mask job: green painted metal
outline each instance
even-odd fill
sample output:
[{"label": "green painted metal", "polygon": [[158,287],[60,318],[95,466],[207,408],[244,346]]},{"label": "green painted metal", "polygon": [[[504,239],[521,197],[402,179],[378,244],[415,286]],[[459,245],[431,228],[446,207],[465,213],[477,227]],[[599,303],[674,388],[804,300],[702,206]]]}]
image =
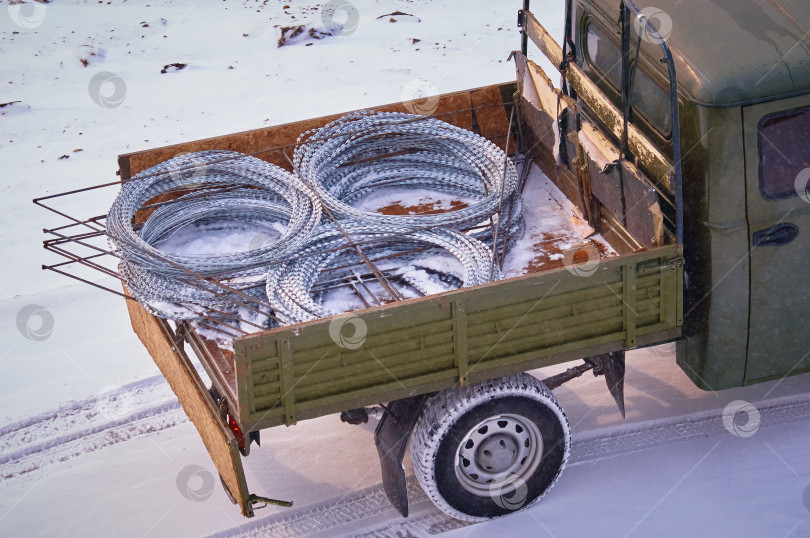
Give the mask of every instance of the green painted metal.
[{"label": "green painted metal", "polygon": [[[760,167],[759,146],[769,142],[759,139],[758,128],[762,120],[767,116],[810,106],[810,95],[745,107],[743,112],[744,128],[748,218],[748,240],[750,245],[754,244],[754,233],[783,224],[792,224],[798,227],[799,234],[791,243],[779,246],[761,246],[751,248],[749,261],[751,286],[748,352],[744,383],[749,384],[799,373],[810,371],[810,340],[807,333],[807,321],[810,317],[810,303],[807,292],[807,270],[810,241],[810,204],[806,192],[777,199],[765,198],[760,187]],[[791,160],[802,162],[801,166],[809,166],[806,156],[788,155]],[[798,190],[807,187],[806,183],[798,186]],[[789,178],[792,187],[794,177]],[[791,151],[783,147],[780,151]]]},{"label": "green painted metal", "polygon": [[[506,370],[521,371],[593,355],[596,348],[623,349],[645,336],[645,342],[667,339],[679,333],[677,310],[682,297],[678,284],[682,277],[682,266],[671,262],[683,256],[677,244],[634,254],[603,259],[595,272],[585,277],[563,268],[369,309],[242,337],[234,342],[237,383],[250,398],[239,395],[238,417],[247,431],[283,424],[361,405],[369,405],[409,395],[420,394],[500,375]],[[360,319],[366,331],[365,341],[355,350],[340,339],[338,330],[350,316]]]},{"label": "green painted metal", "polygon": [[[655,0],[635,0],[636,5],[644,11],[667,40],[674,56],[680,89],[691,102],[707,106],[741,106],[755,102],[772,100],[810,91],[810,42],[806,39],[810,26],[810,4],[805,0],[683,0],[676,2],[662,2]],[[620,0],[589,0],[578,4],[600,12],[612,21],[617,21]],[[658,61],[660,51],[656,43],[642,40],[642,54],[648,63],[664,73]]]},{"label": "green painted metal", "polygon": [[[763,116],[771,112],[810,105],[810,46],[806,38],[810,25],[810,4],[802,0],[686,0],[665,5],[648,0],[635,0],[657,25],[666,25],[667,41],[675,58],[680,94],[679,106],[683,157],[685,289],[683,282],[677,283],[685,297],[674,313],[677,323],[683,322],[684,341],[677,347],[677,362],[698,387],[708,390],[720,390],[796,374],[810,369],[810,346],[800,322],[809,315],[803,277],[810,237],[805,231],[808,205],[795,196],[784,200],[766,200],[759,191],[759,162],[755,128]],[[574,25],[579,52],[587,58],[587,45],[584,34],[591,20],[618,32],[619,0],[580,0],[576,2]],[[801,230],[796,240],[786,247],[752,248],[753,234],[781,221],[797,223]],[[665,72],[658,59],[658,45],[642,40],[638,65],[653,80],[665,88]],[[640,118],[637,126],[663,153],[671,155],[668,140]],[[583,59],[584,69],[614,103],[619,93],[602,77],[592,71]]]}]

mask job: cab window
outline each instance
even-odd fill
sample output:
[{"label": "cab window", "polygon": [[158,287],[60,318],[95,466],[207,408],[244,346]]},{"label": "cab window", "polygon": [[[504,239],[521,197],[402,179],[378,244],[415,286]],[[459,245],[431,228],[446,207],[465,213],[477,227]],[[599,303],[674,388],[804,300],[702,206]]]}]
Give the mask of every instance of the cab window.
[{"label": "cab window", "polygon": [[760,121],[758,129],[758,143],[760,159],[759,171],[760,189],[764,197],[774,199],[808,194],[798,190],[808,188],[807,184],[799,185],[801,172],[810,166],[810,106],[767,116]]},{"label": "cab window", "polygon": [[[635,69],[631,98],[635,109],[657,132],[667,139],[671,131],[669,93],[658,84],[642,69]],[[586,60],[595,71],[619,94],[621,85],[621,52],[619,44],[608,37],[607,32],[599,25],[592,22],[587,25],[586,54]]]}]

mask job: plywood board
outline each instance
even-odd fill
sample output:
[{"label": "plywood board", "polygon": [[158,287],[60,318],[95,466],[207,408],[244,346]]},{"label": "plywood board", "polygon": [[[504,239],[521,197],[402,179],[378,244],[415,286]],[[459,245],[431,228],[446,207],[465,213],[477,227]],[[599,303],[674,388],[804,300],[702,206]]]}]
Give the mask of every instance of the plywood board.
[{"label": "plywood board", "polygon": [[220,421],[213,400],[182,349],[172,341],[167,322],[159,319],[149,313],[137,301],[127,300],[127,305],[133,329],[151,356],[180,402],[185,412],[196,428],[218,472],[241,508],[243,515],[249,517],[253,515],[237,442],[233,435]]},{"label": "plywood board", "polygon": [[[231,134],[121,155],[119,157],[119,172],[122,179],[126,180],[143,170],[181,154],[214,149],[234,151],[251,155],[291,171],[288,157],[292,157],[297,139],[303,132],[321,127],[345,114],[342,113],[260,129]],[[500,103],[499,84],[476,90],[467,90],[440,95],[431,116],[461,128],[473,130],[473,126],[471,93],[483,90],[493,95],[497,94]],[[376,111],[412,112],[408,103],[402,102],[369,108]],[[505,129],[497,134],[502,138],[505,133]]]},{"label": "plywood board", "polygon": [[[471,101],[474,109],[479,131],[482,136],[490,139],[503,150],[506,151],[506,136],[509,131],[509,118],[503,105],[500,89],[496,86],[489,86],[484,88],[470,92]],[[516,145],[514,137],[510,136],[508,147],[510,156],[515,153]]]},{"label": "plywood board", "polygon": [[[620,153],[610,142],[587,122],[583,122],[579,137],[588,157],[588,166],[590,173],[590,185],[592,193],[619,221],[624,223],[631,235],[648,249],[663,244],[663,217],[655,188],[650,184],[633,164],[626,161],[619,161]],[[624,196],[624,206],[622,202],[622,192]],[[620,173],[619,162],[622,168]]]},{"label": "plywood board", "polygon": [[[565,77],[576,92],[579,99],[585,102],[591,110],[595,112],[616,137],[621,139],[623,130],[623,116],[621,112],[588,77],[576,63],[570,63]],[[631,123],[628,127],[628,141],[630,149],[646,169],[650,170],[655,180],[666,189],[670,189],[670,176],[673,171],[673,165],[638,128]],[[531,12],[526,12],[528,36],[556,67],[562,63],[562,49]]]}]

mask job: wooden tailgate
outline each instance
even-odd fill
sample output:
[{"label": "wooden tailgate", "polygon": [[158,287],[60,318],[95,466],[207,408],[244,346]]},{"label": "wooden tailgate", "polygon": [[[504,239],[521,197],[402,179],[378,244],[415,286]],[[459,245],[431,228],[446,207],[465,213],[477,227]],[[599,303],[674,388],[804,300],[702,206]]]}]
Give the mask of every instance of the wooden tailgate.
[{"label": "wooden tailgate", "polygon": [[221,421],[213,399],[189,360],[182,346],[175,343],[176,337],[166,321],[153,316],[134,300],[126,300],[133,329],[153,359],[180,402],[185,412],[196,428],[224,483],[246,517],[253,517],[253,511],[250,501],[237,441],[231,431]]}]

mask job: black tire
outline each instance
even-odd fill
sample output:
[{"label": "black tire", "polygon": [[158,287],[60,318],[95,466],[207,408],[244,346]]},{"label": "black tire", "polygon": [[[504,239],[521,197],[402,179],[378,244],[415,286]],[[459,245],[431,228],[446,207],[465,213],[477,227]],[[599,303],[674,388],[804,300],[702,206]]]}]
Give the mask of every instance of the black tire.
[{"label": "black tire", "polygon": [[411,437],[410,449],[416,476],[424,490],[438,508],[452,517],[467,521],[479,521],[508,514],[538,502],[555,483],[567,461],[570,450],[570,429],[566,416],[549,389],[540,381],[527,374],[518,374],[465,387],[440,392],[428,400]]}]

